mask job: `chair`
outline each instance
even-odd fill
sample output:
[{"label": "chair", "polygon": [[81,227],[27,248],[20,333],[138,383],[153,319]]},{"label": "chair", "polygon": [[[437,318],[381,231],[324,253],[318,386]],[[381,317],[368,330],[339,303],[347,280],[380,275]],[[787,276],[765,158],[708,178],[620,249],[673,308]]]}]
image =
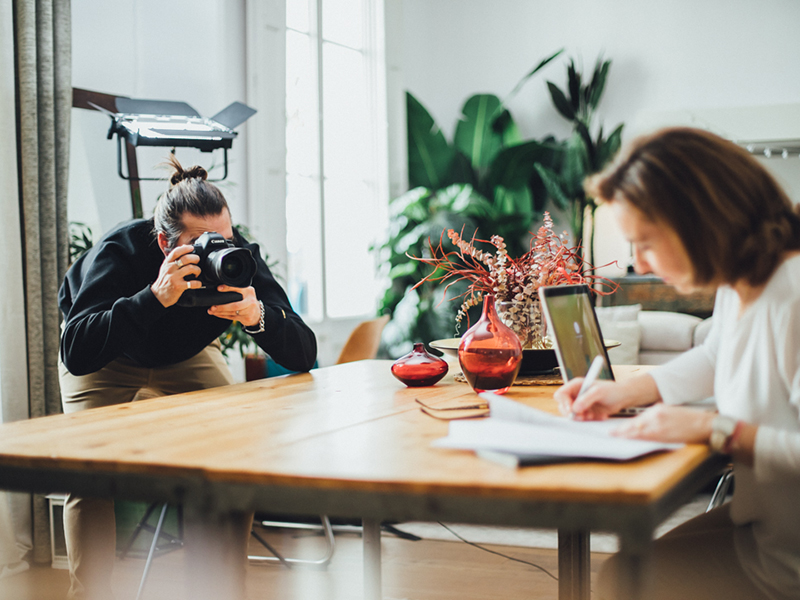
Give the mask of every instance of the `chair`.
[{"label": "chair", "polygon": [[[254,521],[254,528],[250,533],[274,556],[249,555],[248,559],[253,563],[278,562],[289,568],[299,564],[310,566],[325,567],[329,564],[335,548],[334,530],[327,515],[320,517],[321,524],[285,521],[260,520]],[[301,559],[285,557],[255,530],[255,526],[266,528],[282,528],[308,530],[321,530],[326,540],[326,551],[320,559]],[[390,317],[384,315],[378,318],[359,323],[352,331],[340,353],[336,364],[340,364],[362,360],[374,359],[377,355],[382,332]]]},{"label": "chair", "polygon": [[[183,525],[182,506],[178,505],[177,509],[178,529],[178,537],[173,536],[163,531],[163,526],[169,505],[164,503],[161,507],[157,524],[155,528],[147,522],[160,503],[151,503],[133,531],[120,555],[120,561],[127,557],[142,529],[151,532],[153,536],[149,550],[146,557],[145,565],[136,596],[136,600],[141,598],[153,559],[158,552],[176,549],[183,546]],[[166,546],[159,546],[158,542],[162,537],[167,541]]]},{"label": "chair", "polygon": [[726,497],[734,476],[733,466],[729,465],[724,469],[722,473],[706,510],[708,512],[720,506],[724,503]]},{"label": "chair", "polygon": [[361,360],[374,359],[377,355],[378,350],[383,329],[390,319],[389,315],[384,315],[378,318],[362,322],[354,328],[339,355],[336,364],[342,364]]}]

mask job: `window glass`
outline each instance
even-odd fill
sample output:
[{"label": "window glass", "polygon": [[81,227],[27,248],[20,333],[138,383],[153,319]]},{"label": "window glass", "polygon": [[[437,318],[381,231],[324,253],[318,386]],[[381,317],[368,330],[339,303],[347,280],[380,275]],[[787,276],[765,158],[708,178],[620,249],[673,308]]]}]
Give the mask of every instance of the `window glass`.
[{"label": "window glass", "polygon": [[309,0],[286,0],[286,20],[287,28],[306,33],[310,32],[309,26],[310,20]]},{"label": "window glass", "polygon": [[322,4],[323,26],[323,39],[357,49],[362,49],[363,31],[363,0],[323,0]]}]

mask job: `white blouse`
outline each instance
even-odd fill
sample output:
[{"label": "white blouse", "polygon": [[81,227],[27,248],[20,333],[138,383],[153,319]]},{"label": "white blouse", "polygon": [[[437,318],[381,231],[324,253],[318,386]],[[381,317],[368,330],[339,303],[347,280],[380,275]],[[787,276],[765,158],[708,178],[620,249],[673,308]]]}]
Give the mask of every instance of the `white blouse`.
[{"label": "white blouse", "polygon": [[800,257],[793,257],[780,265],[754,303],[739,316],[739,296],[727,285],[718,289],[711,330],[705,343],[651,372],[665,403],[677,404],[714,396],[720,413],[757,425],[754,467],[735,464],[735,492],[731,508],[732,520],[737,524],[736,543],[738,555],[748,574],[757,584],[767,583],[772,589],[763,588],[772,597],[800,598]]}]

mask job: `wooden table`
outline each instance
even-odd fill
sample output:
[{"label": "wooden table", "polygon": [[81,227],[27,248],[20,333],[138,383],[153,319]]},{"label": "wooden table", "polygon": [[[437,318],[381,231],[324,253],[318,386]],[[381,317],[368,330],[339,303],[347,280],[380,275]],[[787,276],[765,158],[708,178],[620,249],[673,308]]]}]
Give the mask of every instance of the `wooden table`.
[{"label": "wooden table", "polygon": [[[291,376],[8,424],[0,425],[0,488],[38,492],[68,491],[88,495],[183,503],[186,523],[189,598],[236,598],[242,596],[244,572],[237,564],[230,515],[237,511],[263,510],[295,514],[324,514],[364,519],[365,598],[380,599],[380,520],[419,520],[558,528],[559,532],[559,599],[589,599],[589,530],[605,530],[619,534],[628,597],[639,597],[646,582],[647,555],[654,529],[718,472],[723,463],[700,444],[625,464],[578,463],[511,470],[476,458],[472,453],[432,448],[430,442],[446,434],[448,425],[419,411],[415,397],[431,405],[478,399],[467,385],[453,382],[452,374],[431,388],[407,388],[391,377],[388,361],[362,361]],[[552,387],[513,387],[506,396],[555,413]],[[618,368],[618,377],[636,369]]]}]

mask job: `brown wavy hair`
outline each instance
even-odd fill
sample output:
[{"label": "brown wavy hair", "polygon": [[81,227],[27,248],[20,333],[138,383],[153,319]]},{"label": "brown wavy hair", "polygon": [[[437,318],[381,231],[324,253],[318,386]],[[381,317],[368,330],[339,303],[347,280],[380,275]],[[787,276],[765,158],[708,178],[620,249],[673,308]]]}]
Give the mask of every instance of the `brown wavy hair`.
[{"label": "brown wavy hair", "polygon": [[768,171],[743,148],[710,132],[689,128],[668,128],[633,140],[604,171],[586,181],[586,192],[600,201],[611,202],[625,199],[653,222],[666,224],[678,234],[694,267],[694,282],[700,286],[727,284],[743,281],[755,286],[765,283],[780,263],[786,251],[800,249],[800,217],[787,195]]},{"label": "brown wavy hair", "polygon": [[170,177],[170,188],[159,199],[154,210],[154,232],[164,233],[169,243],[169,248],[173,248],[183,230],[182,217],[185,212],[200,217],[220,215],[225,209],[230,213],[228,204],[220,190],[213,184],[207,181],[208,172],[198,164],[185,170],[175,156],[170,154],[163,166],[172,170]]}]

